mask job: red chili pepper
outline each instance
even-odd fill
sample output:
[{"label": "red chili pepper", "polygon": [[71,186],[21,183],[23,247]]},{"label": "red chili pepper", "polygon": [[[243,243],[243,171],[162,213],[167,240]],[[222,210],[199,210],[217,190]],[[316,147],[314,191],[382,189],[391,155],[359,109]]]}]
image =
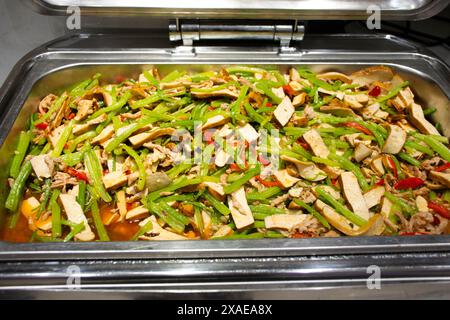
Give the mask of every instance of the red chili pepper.
[{"label": "red chili pepper", "polygon": [[304,137],[300,137],[297,141],[298,144],[300,144],[300,146],[306,150],[309,150],[310,148],[308,143],[306,143],[306,141],[302,138]]},{"label": "red chili pepper", "polygon": [[269,102],[267,102],[266,105],[266,107],[272,107],[273,105]]},{"label": "red chili pepper", "polygon": [[387,158],[389,165],[390,166],[395,178],[397,179],[398,177],[398,173],[397,168],[394,161],[391,157],[387,157]]},{"label": "red chili pepper", "polygon": [[331,179],[331,183],[334,184],[332,185],[336,187],[338,183],[338,179]]},{"label": "red chili pepper", "polygon": [[208,106],[208,110],[210,111],[214,111],[215,109],[216,108],[212,106]]},{"label": "red chili pepper", "polygon": [[73,113],[73,112],[69,114],[68,119],[71,120],[76,116],[75,113]]},{"label": "red chili pepper", "polygon": [[370,130],[356,122],[345,122],[340,125],[343,126],[350,128],[353,128],[364,133],[364,134],[371,135],[372,135],[372,132]]},{"label": "red chili pepper", "polygon": [[419,187],[424,184],[424,181],[422,179],[415,177],[411,177],[398,181],[394,186],[394,188],[398,190],[403,190],[411,188],[414,188],[412,189]]},{"label": "red chili pepper", "polygon": [[284,85],[282,86],[284,93],[285,91],[285,95],[286,94],[291,97],[291,96],[295,95],[295,93],[293,89],[292,89],[290,85]]},{"label": "red chili pepper", "polygon": [[126,77],[122,75],[117,75],[116,77],[115,75],[114,82],[117,84],[124,82],[126,79]]},{"label": "red chili pepper", "polygon": [[281,183],[278,181],[272,181],[264,180],[260,175],[256,175],[258,176],[255,176],[255,179],[260,182],[260,183],[266,187],[276,187],[274,186],[282,187]]},{"label": "red chili pepper", "polygon": [[67,173],[72,176],[77,178],[78,180],[82,180],[88,182],[88,178],[86,174],[85,173],[74,169],[70,167],[67,168]]},{"label": "red chili pepper", "polygon": [[446,171],[444,170],[450,169],[450,162],[448,162],[445,164],[437,167],[434,171],[439,172]]},{"label": "red chili pepper", "polygon": [[378,97],[381,93],[381,88],[378,86],[376,86],[372,88],[368,94],[373,97]]},{"label": "red chili pepper", "polygon": [[40,122],[42,123],[35,124],[35,127],[40,130],[45,130],[48,126],[49,125],[45,122]]},{"label": "red chili pepper", "polygon": [[[239,165],[235,163],[231,163],[230,165],[230,169],[235,172],[241,172],[243,171]],[[247,170],[249,167],[247,160],[245,158],[244,163],[244,170]]]},{"label": "red chili pepper", "polygon": [[431,201],[429,201],[428,204],[428,208],[434,211],[441,216],[447,219],[450,219],[450,210],[443,206]]},{"label": "red chili pepper", "polygon": [[385,182],[384,179],[380,179],[379,181],[374,184],[377,186],[383,186]]},{"label": "red chili pepper", "polygon": [[267,166],[270,165],[271,162],[267,159],[261,155],[258,155],[258,160],[263,166]]}]

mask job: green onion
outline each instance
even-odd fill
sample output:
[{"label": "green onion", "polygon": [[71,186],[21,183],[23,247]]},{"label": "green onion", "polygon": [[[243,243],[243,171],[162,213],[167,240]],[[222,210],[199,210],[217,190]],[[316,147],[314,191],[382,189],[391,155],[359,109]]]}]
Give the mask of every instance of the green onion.
[{"label": "green onion", "polygon": [[223,215],[228,215],[230,214],[230,210],[228,207],[218,200],[213,196],[207,192],[206,191],[203,195],[204,198],[218,211]]},{"label": "green onion", "polygon": [[103,174],[101,165],[93,149],[88,149],[84,155],[84,165],[88,172],[91,183],[95,190],[104,202],[109,202],[113,201],[111,197],[104,187],[102,179]]}]

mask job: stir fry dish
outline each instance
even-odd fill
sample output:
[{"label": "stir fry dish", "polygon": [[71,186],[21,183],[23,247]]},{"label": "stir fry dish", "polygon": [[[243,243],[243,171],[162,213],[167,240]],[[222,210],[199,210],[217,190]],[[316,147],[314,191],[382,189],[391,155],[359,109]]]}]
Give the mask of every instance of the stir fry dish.
[{"label": "stir fry dish", "polygon": [[293,238],[357,236],[447,234],[450,215],[450,154],[447,137],[441,135],[439,125],[430,123],[430,115],[436,111],[432,106],[419,106],[409,83],[388,67],[373,66],[348,75],[334,71],[317,74],[305,68],[291,68],[285,73],[275,69],[244,66],[232,66],[221,70],[196,73],[176,70],[162,77],[156,68],[142,72],[137,79],[127,79],[117,83],[102,83],[99,73],[59,94],[49,94],[41,100],[29,121],[28,130],[21,132],[10,168],[8,182],[10,189],[5,205],[11,214],[1,233],[1,240],[42,242],[55,241],[95,241]]}]

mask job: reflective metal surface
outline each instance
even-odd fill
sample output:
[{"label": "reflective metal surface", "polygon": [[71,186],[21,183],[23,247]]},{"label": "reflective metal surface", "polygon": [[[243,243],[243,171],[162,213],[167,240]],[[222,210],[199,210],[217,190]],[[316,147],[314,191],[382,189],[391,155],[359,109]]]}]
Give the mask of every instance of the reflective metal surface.
[{"label": "reflective metal surface", "polygon": [[380,8],[384,19],[398,19],[402,20],[423,19],[434,15],[444,8],[448,4],[448,0],[341,0],[337,1],[317,0],[268,0],[250,1],[240,0],[194,1],[167,0],[163,1],[130,0],[126,1],[112,0],[32,0],[42,12],[54,14],[65,14],[66,6],[79,6],[85,14],[134,15],[138,14],[185,18],[234,18],[285,19],[322,20],[329,19],[333,20],[342,19],[366,19],[370,14],[366,13],[369,6],[376,6]]},{"label": "reflective metal surface", "polygon": [[[271,296],[296,297],[307,292],[316,294],[315,289],[337,293],[336,288],[359,288],[356,292],[366,292],[369,296],[377,296],[373,291],[364,290],[368,266],[375,264],[379,266],[391,294],[398,293],[403,283],[414,287],[418,281],[429,285],[428,293],[435,292],[431,288],[448,293],[450,272],[450,236],[445,236],[336,238],[330,239],[277,239],[237,241],[127,242],[105,243],[57,243],[25,244],[0,243],[0,293],[7,297],[10,293],[27,292],[33,297],[64,291],[68,265],[78,265],[81,273],[83,289],[95,296],[100,292],[105,295],[115,292],[135,292],[129,297],[139,297],[139,293],[156,296],[166,293],[173,294],[194,292],[214,296],[226,292],[245,297]],[[280,53],[277,47],[229,46],[199,46],[187,51],[171,47],[166,37],[119,35],[73,35],[48,44],[32,52],[17,65],[0,92],[0,144],[0,186],[5,186],[8,162],[14,150],[18,131],[23,129],[28,116],[35,111],[40,98],[48,93],[60,90],[97,72],[101,72],[106,82],[117,76],[135,77],[144,69],[156,64],[164,74],[176,68],[202,70],[230,64],[274,65],[283,70],[293,65],[309,67],[317,72],[331,70],[350,72],[371,65],[384,64],[392,67],[411,84],[421,104],[436,106],[435,120],[442,123],[446,135],[450,137],[450,96],[449,67],[420,48],[395,37],[351,36],[345,35],[306,37],[304,42],[289,53]],[[0,187],[0,203],[4,203],[6,188]],[[4,221],[7,213],[0,207],[0,221]]]}]

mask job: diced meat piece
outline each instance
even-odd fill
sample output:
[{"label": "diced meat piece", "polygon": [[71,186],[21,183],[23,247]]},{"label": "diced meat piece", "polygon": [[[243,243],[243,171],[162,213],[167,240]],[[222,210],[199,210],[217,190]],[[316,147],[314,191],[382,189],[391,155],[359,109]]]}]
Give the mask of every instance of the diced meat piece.
[{"label": "diced meat piece", "polygon": [[144,206],[139,206],[129,210],[126,214],[126,219],[129,220],[136,220],[141,219],[147,216],[148,216],[149,212],[147,208]]},{"label": "diced meat piece", "polygon": [[124,221],[126,217],[127,211],[127,207],[125,191],[121,190],[117,192],[116,191],[117,199],[117,205],[120,217],[120,221]]},{"label": "diced meat piece", "polygon": [[114,133],[114,128],[112,124],[110,124],[103,129],[98,136],[94,137],[94,138],[91,143],[94,144],[98,144],[102,143],[106,141],[112,137]]},{"label": "diced meat piece", "polygon": [[280,124],[281,126],[285,126],[289,121],[293,114],[294,114],[295,110],[294,106],[293,106],[289,97],[285,96],[281,102],[274,111],[273,114],[274,116]]},{"label": "diced meat piece", "polygon": [[50,178],[52,175],[54,168],[54,163],[52,158],[48,155],[40,155],[36,156],[33,156],[30,160],[33,169],[35,173],[38,178]]},{"label": "diced meat piece", "polygon": [[272,88],[272,92],[278,97],[281,99],[282,99],[287,95],[285,95],[283,87],[278,87],[280,88]]},{"label": "diced meat piece", "polygon": [[310,147],[315,155],[322,158],[328,158],[329,152],[329,151],[318,131],[314,129],[311,129],[303,135],[303,137]]},{"label": "diced meat piece", "polygon": [[49,139],[53,147],[55,147],[57,144],[65,128],[65,125],[61,125],[53,130],[49,136]]},{"label": "diced meat piece", "polygon": [[394,75],[393,71],[389,68],[384,66],[373,66],[353,73],[350,77],[354,83],[358,84],[363,87],[368,86],[375,81],[384,82],[390,81]]},{"label": "diced meat piece", "polygon": [[202,129],[203,130],[223,125],[229,121],[229,118],[227,118],[222,115],[217,115],[210,118],[203,124]]},{"label": "diced meat piece", "polygon": [[381,186],[376,186],[376,187],[372,189],[364,194],[364,197],[366,204],[369,209],[381,203],[381,200],[385,192],[385,187]]},{"label": "diced meat piece", "polygon": [[317,75],[317,78],[321,79],[334,81],[338,80],[345,83],[350,84],[351,84],[353,80],[351,78],[344,74],[337,72],[326,72],[328,73],[324,73]]},{"label": "diced meat piece", "polygon": [[128,179],[126,175],[121,172],[116,171],[107,174],[102,177],[102,180],[104,184],[106,189],[109,190],[122,186],[127,183]]},{"label": "diced meat piece", "polygon": [[242,229],[251,225],[255,222],[251,211],[248,205],[246,197],[244,188],[242,187],[231,194],[228,199],[228,204],[231,214],[236,225],[237,229]]},{"label": "diced meat piece", "polygon": [[412,103],[408,108],[409,116],[410,121],[423,133],[425,134],[440,135],[439,131],[427,120],[425,118],[422,107],[416,103]]},{"label": "diced meat piece", "polygon": [[370,217],[369,211],[361,190],[356,177],[353,172],[343,172],[340,177],[340,181],[342,189],[343,194],[353,211],[354,213],[358,215],[364,219],[368,220]]},{"label": "diced meat piece", "polygon": [[450,173],[440,172],[435,171],[431,171],[429,175],[429,177],[435,180],[444,185],[448,188],[450,188]]},{"label": "diced meat piece", "polygon": [[373,152],[374,151],[365,145],[366,144],[361,143],[357,143],[356,146],[354,153],[355,160],[358,162],[359,162],[370,156]]},{"label": "diced meat piece", "polygon": [[303,105],[305,103],[307,95],[305,92],[303,92],[298,95],[295,96],[292,101],[292,105],[295,107],[297,107]]},{"label": "diced meat piece", "polygon": [[215,156],[215,165],[218,167],[222,167],[226,165],[230,161],[231,157],[227,152],[220,148],[216,153]]},{"label": "diced meat piece", "polygon": [[377,175],[378,176],[383,176],[385,172],[384,166],[383,165],[383,161],[381,156],[377,156],[371,161],[370,165],[372,169]]},{"label": "diced meat piece", "polygon": [[92,100],[88,100],[82,99],[84,100],[80,100],[78,103],[77,113],[74,119],[78,121],[80,121],[86,118],[88,115],[93,113],[93,105],[94,101]]},{"label": "diced meat piece", "polygon": [[406,141],[407,134],[406,133],[403,129],[398,126],[394,125],[389,125],[388,130],[389,134],[387,139],[382,149],[382,152],[386,153],[395,154],[399,153],[403,147]]},{"label": "diced meat piece", "polygon": [[39,106],[38,108],[40,113],[44,114],[45,113],[49,110],[53,103],[57,98],[57,96],[52,94],[50,94],[40,101]]},{"label": "diced meat piece", "polygon": [[75,239],[82,241],[91,241],[95,239],[95,235],[92,231],[89,225],[86,217],[80,205],[76,200],[74,196],[67,194],[60,194],[59,197],[67,216],[69,221],[73,223],[78,224],[83,223],[85,227],[83,231],[75,235]]},{"label": "diced meat piece", "polygon": [[151,216],[146,219],[140,222],[139,224],[141,227],[143,226],[150,221],[152,222],[152,227],[153,227],[145,236],[141,236],[140,239],[145,240],[187,240],[187,238],[178,234],[168,231],[161,227],[157,221],[156,217],[155,216]]},{"label": "diced meat piece", "polygon": [[248,142],[251,143],[257,141],[260,135],[251,125],[247,123],[245,126],[239,128],[238,131],[241,136]]},{"label": "diced meat piece", "polygon": [[204,182],[203,184],[211,190],[216,193],[222,196],[226,195],[225,194],[224,189],[222,185],[223,184],[212,182]]},{"label": "diced meat piece", "polygon": [[227,225],[223,225],[217,230],[211,238],[216,238],[223,237],[229,235],[233,233],[233,229]]},{"label": "diced meat piece", "polygon": [[278,229],[290,231],[302,225],[305,221],[305,219],[309,216],[305,214],[276,214],[268,216],[264,219],[265,225],[267,229]]},{"label": "diced meat piece", "polygon": [[301,180],[297,178],[291,176],[286,169],[282,169],[284,170],[279,170],[274,172],[273,174],[276,179],[283,187],[284,188],[289,188],[299,181]]},{"label": "diced meat piece", "polygon": [[419,212],[427,212],[429,211],[428,207],[428,203],[426,199],[423,197],[419,195],[417,197],[415,202]]}]

